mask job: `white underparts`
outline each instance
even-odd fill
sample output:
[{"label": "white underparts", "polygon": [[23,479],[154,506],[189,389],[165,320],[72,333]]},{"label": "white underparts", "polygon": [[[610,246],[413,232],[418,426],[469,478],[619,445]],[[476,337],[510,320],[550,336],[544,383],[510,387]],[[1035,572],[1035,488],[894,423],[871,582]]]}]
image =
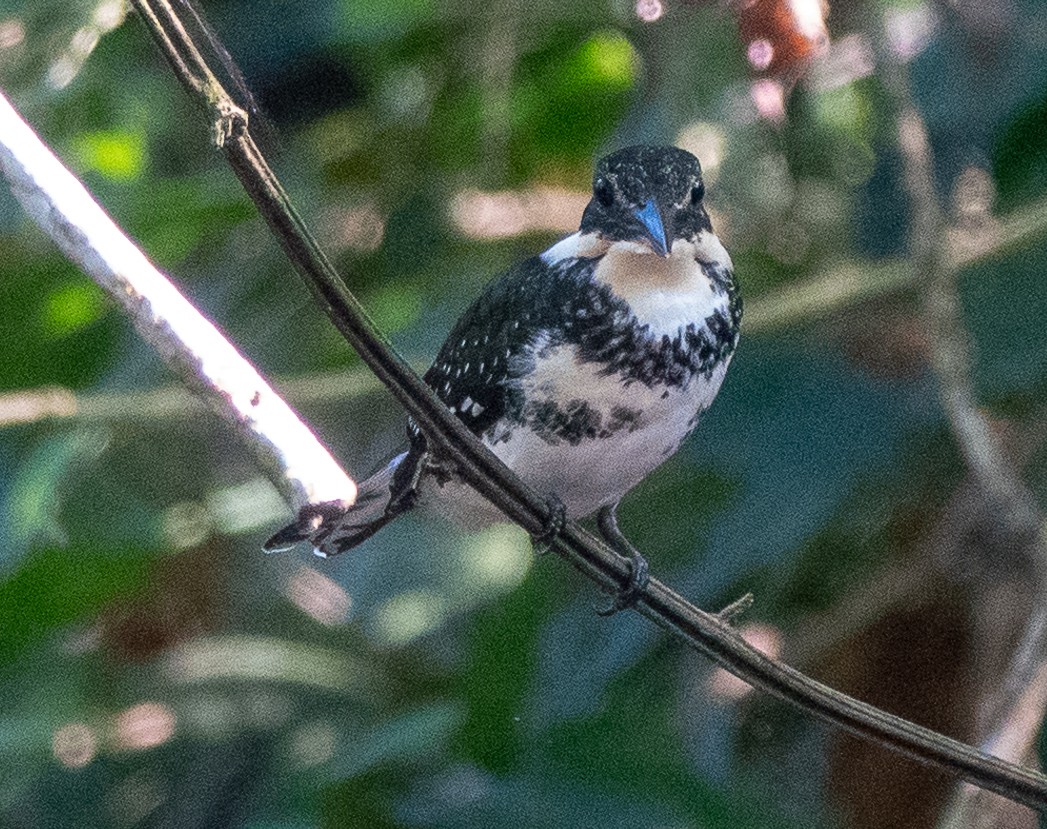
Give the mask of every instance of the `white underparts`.
[{"label": "white underparts", "polygon": [[555,244],[542,253],[539,258],[547,265],[554,266],[564,261],[580,258],[589,258],[601,255],[608,250],[611,244],[594,233],[583,234],[578,231]]}]

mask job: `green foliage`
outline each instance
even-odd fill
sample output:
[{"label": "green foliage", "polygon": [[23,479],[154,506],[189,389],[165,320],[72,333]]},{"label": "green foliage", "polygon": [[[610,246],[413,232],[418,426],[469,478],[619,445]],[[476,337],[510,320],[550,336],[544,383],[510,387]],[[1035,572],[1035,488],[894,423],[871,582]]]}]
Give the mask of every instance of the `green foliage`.
[{"label": "green foliage", "polygon": [[47,542],[59,543],[66,540],[55,511],[55,504],[59,502],[64,483],[80,469],[97,460],[104,447],[104,439],[98,434],[73,432],[42,439],[26,453],[24,460],[8,475],[0,502],[0,527],[3,531],[4,543],[0,561],[7,567],[13,565],[32,545]]},{"label": "green foliage", "polygon": [[[84,282],[78,270],[53,250],[33,251],[13,240],[5,244],[6,259],[5,278],[0,285],[0,348],[5,356],[0,377],[0,389],[14,389],[54,384],[82,387],[96,381],[113,354],[120,335],[119,320],[100,303],[98,290]],[[70,342],[75,342],[76,360],[69,357]]]},{"label": "green foliage", "polygon": [[534,667],[533,662],[542,623],[549,610],[548,580],[532,578],[502,601],[498,607],[485,609],[477,614],[468,664],[461,677],[462,691],[470,712],[457,737],[458,753],[485,770],[498,774],[504,774],[518,770],[521,758],[521,748],[525,741],[519,713],[526,709]]},{"label": "green foliage", "polygon": [[1013,205],[1043,192],[1047,177],[1047,100],[1042,100],[1021,111],[1006,127],[996,143],[993,154],[993,173],[1000,189],[1001,202],[1008,205]]},{"label": "green foliage", "polygon": [[5,632],[0,644],[0,666],[7,669],[29,648],[43,646],[51,640],[55,632],[100,611],[116,598],[126,596],[145,585],[151,560],[140,552],[109,550],[99,551],[67,547],[41,550],[28,558],[0,587],[0,624]]}]

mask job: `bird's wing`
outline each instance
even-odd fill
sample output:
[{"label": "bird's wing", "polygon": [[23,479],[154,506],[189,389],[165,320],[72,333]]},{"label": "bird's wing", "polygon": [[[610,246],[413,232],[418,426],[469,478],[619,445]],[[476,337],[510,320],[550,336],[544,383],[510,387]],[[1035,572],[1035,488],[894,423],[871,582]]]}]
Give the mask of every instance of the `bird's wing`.
[{"label": "bird's wing", "polygon": [[[586,279],[577,259],[559,259],[550,263],[536,256],[517,265],[492,282],[460,318],[423,379],[474,433],[481,436],[502,420],[519,418],[524,404],[518,380],[533,368],[536,345],[549,339],[549,332],[562,330],[571,303],[562,301],[579,279]],[[320,556],[336,555],[356,546],[414,503],[418,478],[429,462],[426,440],[413,423],[409,423],[410,448],[360,485],[359,501],[347,510],[321,505],[301,511],[297,521],[273,536],[265,545],[268,551],[280,550],[307,539]]]},{"label": "bird's wing", "polygon": [[534,257],[520,263],[492,282],[458,320],[424,379],[446,405],[478,435],[483,435],[500,422],[519,420],[524,403],[519,380],[533,369],[536,352],[555,345],[566,329],[579,293],[585,291],[595,260],[569,258],[550,263],[544,257]]}]

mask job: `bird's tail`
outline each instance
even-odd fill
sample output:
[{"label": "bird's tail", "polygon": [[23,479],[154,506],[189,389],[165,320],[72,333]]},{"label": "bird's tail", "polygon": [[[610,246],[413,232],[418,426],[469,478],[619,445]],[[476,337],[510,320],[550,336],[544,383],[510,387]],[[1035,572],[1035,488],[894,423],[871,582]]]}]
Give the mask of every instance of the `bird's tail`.
[{"label": "bird's tail", "polygon": [[265,552],[283,552],[303,541],[311,542],[315,555],[327,557],[345,552],[360,544],[379,530],[396,516],[386,510],[392,497],[391,486],[394,474],[407,453],[403,453],[393,458],[387,465],[360,484],[356,501],[347,509],[332,503],[308,505],[299,510],[298,519],[272,536],[264,545]]}]

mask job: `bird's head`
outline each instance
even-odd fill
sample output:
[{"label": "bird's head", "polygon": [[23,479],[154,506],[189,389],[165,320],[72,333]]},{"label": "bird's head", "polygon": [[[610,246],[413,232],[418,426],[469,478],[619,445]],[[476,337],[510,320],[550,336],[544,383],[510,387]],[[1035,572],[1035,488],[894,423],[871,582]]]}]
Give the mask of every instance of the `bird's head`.
[{"label": "bird's head", "polygon": [[602,158],[596,165],[593,183],[593,197],[584,211],[580,228],[582,233],[595,233],[609,241],[641,242],[663,258],[669,256],[675,239],[694,240],[701,230],[712,230],[703,202],[705,189],[698,159],[689,152],[670,146],[637,145],[621,149]]}]

